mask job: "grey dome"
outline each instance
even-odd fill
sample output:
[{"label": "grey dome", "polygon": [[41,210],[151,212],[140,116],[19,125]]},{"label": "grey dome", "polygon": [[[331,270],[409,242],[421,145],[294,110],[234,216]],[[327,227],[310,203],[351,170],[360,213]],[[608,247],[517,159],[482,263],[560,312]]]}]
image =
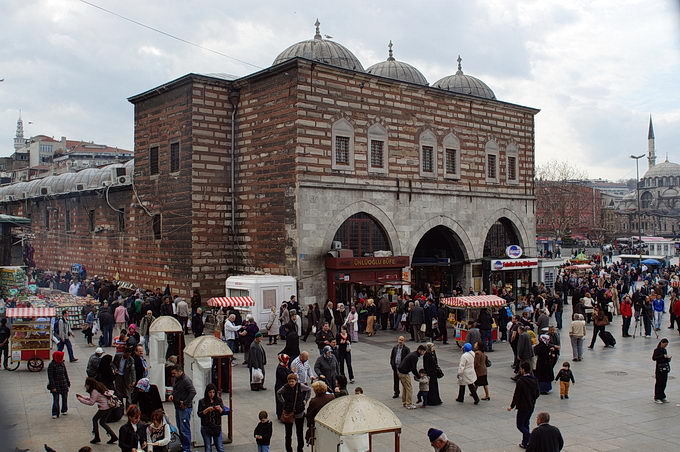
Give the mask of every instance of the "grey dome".
[{"label": "grey dome", "polygon": [[483,82],[475,77],[463,74],[461,63],[462,60],[459,55],[458,60],[458,70],[456,74],[444,77],[433,84],[434,87],[444,89],[453,92],[470,95],[483,98],[495,100],[496,97],[492,90]]},{"label": "grey dome", "polygon": [[673,177],[680,176],[680,164],[675,163],[667,161],[657,164],[652,167],[644,174],[643,178],[658,177]]},{"label": "grey dome", "polygon": [[389,55],[387,60],[370,66],[366,71],[367,73],[379,76],[416,84],[424,85],[428,85],[426,78],[416,68],[405,62],[394,60],[392,49],[392,43],[390,40],[389,47]]},{"label": "grey dome", "polygon": [[342,45],[335,42],[323,39],[319,30],[320,21],[316,21],[316,33],[313,39],[300,42],[292,45],[279,54],[274,61],[273,66],[296,57],[300,57],[352,70],[363,72],[364,68],[354,54]]}]

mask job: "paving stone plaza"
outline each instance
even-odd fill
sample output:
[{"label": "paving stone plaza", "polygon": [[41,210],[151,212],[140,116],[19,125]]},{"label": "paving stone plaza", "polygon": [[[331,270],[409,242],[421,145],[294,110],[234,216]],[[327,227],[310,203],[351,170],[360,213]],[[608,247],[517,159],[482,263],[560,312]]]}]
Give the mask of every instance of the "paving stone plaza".
[{"label": "paving stone plaza", "polygon": [[[561,430],[567,451],[680,451],[680,399],[675,368],[671,372],[667,392],[671,404],[655,405],[652,400],[654,380],[651,354],[657,343],[656,338],[620,338],[620,319],[616,319],[609,328],[618,340],[616,349],[604,349],[600,340],[593,350],[586,350],[583,362],[571,363],[576,381],[569,400],[560,400],[558,391],[538,399],[536,411],[548,411],[552,418],[551,423]],[[495,352],[488,354],[492,362],[489,372],[491,399],[474,406],[468,397],[463,405],[454,401],[457,394],[456,371],[461,352],[456,345],[437,345],[439,362],[445,374],[439,385],[444,405],[414,410],[402,409],[400,399],[392,399],[392,378],[389,362],[390,351],[399,334],[388,330],[368,339],[363,336],[352,350],[356,382],[347,389],[352,393],[355,386],[361,386],[367,395],[377,399],[393,409],[402,422],[401,451],[411,452],[431,450],[426,434],[429,427],[441,429],[465,451],[516,451],[521,436],[515,427],[515,414],[506,411],[514,388],[511,369],[512,353],[508,343],[496,344]],[[16,372],[1,371],[0,376],[4,407],[10,414],[2,421],[16,436],[18,449],[40,451],[46,443],[59,452],[75,451],[89,442],[94,407],[85,406],[76,400],[75,393],[81,393],[87,360],[93,349],[84,346],[83,336],[76,332],[77,363],[67,364],[72,384],[69,400],[68,416],[52,420],[50,414],[51,398],[46,388],[47,372],[29,373],[23,364]],[[256,447],[252,434],[260,410],[274,411],[273,378],[277,354],[283,346],[265,346],[267,354],[267,391],[253,392],[249,390],[247,368],[239,364],[235,369],[234,386],[234,442],[224,447],[226,451],[255,451]],[[668,322],[665,318],[661,333],[670,338],[669,355],[680,353],[680,342],[677,332],[667,329]],[[284,430],[282,425],[275,421],[271,451],[283,451]],[[393,451],[392,435],[382,435],[374,438],[374,451]],[[563,352],[556,369],[563,360],[571,360],[571,348],[566,330],[561,335]],[[318,355],[315,344],[301,343],[301,350],[309,350],[313,361]],[[118,446],[95,445],[93,451],[118,451]],[[166,403],[165,408],[174,420],[172,404]],[[111,425],[117,433],[121,422]]]}]

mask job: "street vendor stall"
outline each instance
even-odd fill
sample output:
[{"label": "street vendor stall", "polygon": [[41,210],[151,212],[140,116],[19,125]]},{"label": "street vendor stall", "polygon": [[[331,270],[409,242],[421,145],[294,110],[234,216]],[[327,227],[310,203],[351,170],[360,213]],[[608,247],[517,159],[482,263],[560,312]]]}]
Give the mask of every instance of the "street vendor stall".
[{"label": "street vendor stall", "polygon": [[[228,425],[226,439],[223,435],[224,443],[231,443],[233,439],[233,414],[232,367],[233,352],[226,343],[212,336],[207,335],[196,338],[188,344],[184,351],[185,371],[192,381],[198,394],[203,394],[207,385],[214,382],[217,387],[221,387],[223,380],[227,382],[229,397],[227,406],[228,412],[227,421]],[[201,421],[197,414],[197,403],[194,403],[192,414],[192,430],[200,431]],[[197,435],[192,438],[194,446],[203,446],[202,436]],[[227,374],[222,374],[224,369]],[[222,365],[223,361],[226,365]]]},{"label": "street vendor stall", "polygon": [[229,297],[214,297],[207,300],[206,305],[213,309],[208,309],[205,324],[205,331],[214,331],[216,337],[221,337],[219,313],[222,308],[234,308],[242,311],[246,311],[250,312],[255,305],[255,300],[249,296],[233,296]]},{"label": "street vendor stall", "polygon": [[7,369],[12,371],[17,370],[22,361],[26,361],[28,370],[32,372],[40,372],[44,367],[44,360],[49,361],[52,344],[52,319],[56,316],[55,308],[7,308],[6,313],[7,317],[13,319],[11,327],[9,362]]},{"label": "street vendor stall", "polygon": [[[360,395],[350,395],[333,400],[324,406],[315,417],[314,438],[313,451],[364,452],[393,450],[396,452],[400,452],[400,438],[402,423],[390,408],[376,400],[362,394]],[[382,442],[378,443],[374,436],[383,433],[392,433],[394,437],[393,446]]]},{"label": "street vendor stall", "polygon": [[38,295],[48,305],[57,309],[57,314],[60,316],[65,309],[68,313],[68,322],[71,329],[80,329],[85,321],[83,314],[83,308],[87,305],[99,305],[99,302],[90,297],[85,297],[75,296],[57,289],[43,288],[38,288]]},{"label": "street vendor stall", "polygon": [[183,363],[184,340],[183,328],[177,319],[171,316],[161,316],[152,322],[149,328],[149,355],[148,362],[150,366],[149,377],[150,382],[158,387],[160,393],[163,400],[165,400],[170,390],[169,371],[166,367],[166,361],[171,356],[177,356],[179,365]]},{"label": "street vendor stall", "polygon": [[[480,309],[485,308],[498,308],[505,307],[506,302],[503,298],[493,295],[481,295],[477,296],[450,297],[441,299],[442,303],[454,309],[453,317],[449,316],[449,322],[455,329],[454,338],[460,348],[466,341],[468,321],[477,319]],[[492,331],[492,339],[494,342],[498,340],[498,326],[494,324]]]}]

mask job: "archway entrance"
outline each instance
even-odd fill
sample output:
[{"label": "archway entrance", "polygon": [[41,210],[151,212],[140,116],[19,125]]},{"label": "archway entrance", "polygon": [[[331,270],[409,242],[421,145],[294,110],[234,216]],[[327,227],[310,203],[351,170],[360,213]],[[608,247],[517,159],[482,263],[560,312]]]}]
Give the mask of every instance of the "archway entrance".
[{"label": "archway entrance", "polygon": [[514,224],[508,218],[502,217],[493,224],[487,233],[483,249],[483,273],[484,289],[486,293],[500,292],[504,287],[515,296],[526,294],[531,282],[531,269],[538,267],[536,258],[527,258],[524,254],[511,258],[506,254],[506,249],[512,245],[523,246],[520,236]]},{"label": "archway entrance", "polygon": [[463,287],[465,283],[465,276],[464,269],[466,258],[466,253],[457,235],[446,226],[436,226],[428,231],[420,240],[415,250],[411,265],[413,270],[412,287],[415,291],[427,291],[429,283],[436,294],[451,294],[453,289],[458,286]]},{"label": "archway entrance", "polygon": [[328,297],[332,302],[341,302],[346,304],[359,298],[375,298],[386,293],[387,288],[399,287],[403,286],[402,275],[403,268],[409,266],[409,258],[404,256],[393,256],[389,238],[383,226],[372,216],[364,212],[359,212],[346,219],[336,231],[333,241],[335,246],[340,245],[340,249],[334,249],[326,258]]}]

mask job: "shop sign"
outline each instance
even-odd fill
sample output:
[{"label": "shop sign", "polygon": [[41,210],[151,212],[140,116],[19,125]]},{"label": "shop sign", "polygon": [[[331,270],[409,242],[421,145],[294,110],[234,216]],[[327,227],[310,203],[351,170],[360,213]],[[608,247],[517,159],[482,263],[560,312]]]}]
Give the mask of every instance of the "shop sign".
[{"label": "shop sign", "polygon": [[506,254],[509,258],[514,259],[520,258],[521,257],[523,252],[522,248],[518,245],[511,245],[506,248]]},{"label": "shop sign", "polygon": [[538,258],[525,258],[523,259],[509,259],[491,260],[491,266],[492,270],[499,271],[511,270],[530,269],[538,267]]},{"label": "shop sign", "polygon": [[389,257],[358,257],[338,258],[326,257],[326,268],[345,269],[349,269],[372,268],[376,269],[383,268],[401,268],[408,267],[410,263],[410,260],[408,256],[393,256]]}]

